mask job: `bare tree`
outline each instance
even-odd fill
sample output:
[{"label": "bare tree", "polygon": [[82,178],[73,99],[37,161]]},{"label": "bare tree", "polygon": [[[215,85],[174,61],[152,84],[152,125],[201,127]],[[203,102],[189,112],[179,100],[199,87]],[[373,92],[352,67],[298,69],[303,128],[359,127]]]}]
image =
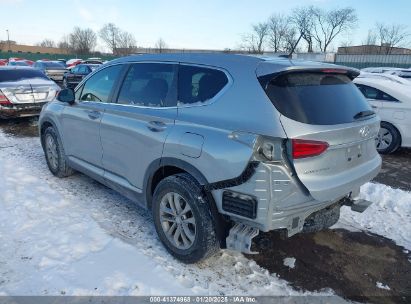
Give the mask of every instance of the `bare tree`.
[{"label": "bare tree", "polygon": [[114,52],[118,55],[128,55],[134,53],[136,48],[136,40],[132,34],[128,32],[124,31],[120,31],[118,35],[117,45],[116,52]]},{"label": "bare tree", "polygon": [[165,50],[164,49],[168,48],[168,47],[165,41],[161,38],[159,38],[155,44],[154,48],[160,53],[161,53]]},{"label": "bare tree", "polygon": [[407,26],[398,24],[394,24],[388,25],[381,23],[376,23],[376,29],[379,41],[381,46],[387,46],[386,50],[386,54],[390,54],[392,52],[392,48],[399,46],[405,43],[410,34],[407,30]]},{"label": "bare tree", "polygon": [[284,50],[286,43],[286,37],[289,33],[292,26],[288,18],[283,15],[277,14],[270,17],[268,21],[268,36],[269,44],[273,50],[276,53]]},{"label": "bare tree", "polygon": [[116,54],[121,31],[116,25],[112,23],[108,23],[103,26],[103,27],[99,32],[99,37],[103,40],[107,47],[111,50],[113,54]]},{"label": "bare tree", "polygon": [[52,48],[56,47],[56,45],[54,41],[50,39],[45,39],[39,43],[37,43],[38,46],[43,47],[48,47]]},{"label": "bare tree", "polygon": [[314,13],[313,15],[314,10],[312,6],[302,7],[294,9],[290,17],[291,22],[294,23],[302,39],[306,41],[308,47],[307,52],[313,52],[313,44],[314,40],[313,35],[315,24],[315,18]]},{"label": "bare tree", "polygon": [[243,43],[242,48],[247,50],[248,52],[253,53],[262,54],[264,51],[264,46],[268,33],[269,29],[268,27],[268,23],[261,22],[252,26],[253,31],[249,34],[247,34],[243,36]]},{"label": "bare tree", "polygon": [[57,45],[58,48],[65,51],[66,53],[70,53],[72,49],[71,45],[70,44],[70,40],[68,35],[64,35],[61,39]]},{"label": "bare tree", "polygon": [[284,36],[284,51],[288,53],[294,52],[298,52],[299,50],[296,45],[298,41],[298,34],[297,29],[293,27],[289,27],[286,32]]},{"label": "bare tree", "polygon": [[377,43],[377,36],[376,34],[373,30],[369,30],[367,35],[365,39],[362,44],[365,45],[376,45]]},{"label": "bare tree", "polygon": [[93,30],[88,28],[89,29],[82,29],[78,27],[75,27],[73,31],[69,36],[69,41],[74,51],[80,54],[88,54],[95,48],[97,40],[97,37]]},{"label": "bare tree", "polygon": [[329,11],[325,11],[319,8],[311,7],[312,13],[315,18],[316,23],[314,27],[313,36],[322,52],[326,52],[328,47],[331,43],[338,35],[347,31],[354,28],[358,20],[357,16],[354,9],[350,8],[334,9]]}]

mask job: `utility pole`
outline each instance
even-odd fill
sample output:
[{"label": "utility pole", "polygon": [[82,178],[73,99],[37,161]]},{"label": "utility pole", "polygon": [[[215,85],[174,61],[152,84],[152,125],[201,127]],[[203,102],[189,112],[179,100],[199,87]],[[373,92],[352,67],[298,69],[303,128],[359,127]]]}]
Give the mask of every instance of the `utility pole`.
[{"label": "utility pole", "polygon": [[8,46],[8,50],[10,53],[11,48],[10,50],[10,43],[9,34],[9,30],[8,29],[6,30],[7,34],[7,38]]}]

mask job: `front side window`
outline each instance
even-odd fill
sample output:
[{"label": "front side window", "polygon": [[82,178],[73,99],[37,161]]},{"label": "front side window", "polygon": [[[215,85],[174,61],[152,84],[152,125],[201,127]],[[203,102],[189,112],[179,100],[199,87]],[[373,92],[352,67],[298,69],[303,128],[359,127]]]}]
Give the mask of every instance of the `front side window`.
[{"label": "front side window", "polygon": [[179,104],[187,104],[202,103],[213,98],[213,97],[219,93],[228,82],[228,79],[225,73],[219,70],[194,66],[184,65],[180,65],[179,69],[178,96]]},{"label": "front side window", "polygon": [[109,97],[115,83],[118,78],[123,67],[122,65],[115,65],[106,68],[100,71],[87,80],[83,87],[79,100],[82,101],[105,102],[110,102]]},{"label": "front side window", "polygon": [[150,107],[168,107],[176,105],[176,92],[175,88],[176,78],[176,65],[171,64],[151,63],[135,63],[137,64],[132,64],[125,78],[120,91],[117,102],[121,104],[127,104]]}]

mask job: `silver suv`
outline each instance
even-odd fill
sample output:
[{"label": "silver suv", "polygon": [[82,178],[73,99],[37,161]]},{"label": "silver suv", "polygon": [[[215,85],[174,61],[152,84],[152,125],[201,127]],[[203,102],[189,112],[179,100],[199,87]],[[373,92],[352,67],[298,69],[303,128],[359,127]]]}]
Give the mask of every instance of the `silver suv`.
[{"label": "silver suv", "polygon": [[192,263],[208,257],[222,247],[251,253],[252,239],[260,232],[278,230],[288,237],[302,231],[315,231],[331,226],[338,220],[340,207],[345,203],[355,211],[363,211],[371,203],[357,198],[360,186],[377,176],[382,161],[376,150],[374,142],[379,129],[379,120],[352,81],[358,74],[357,70],[333,65],[225,54],[161,54],[131,56],[109,62],[85,78],[74,90],[62,90],[55,101],[48,103],[42,110],[39,125],[41,141],[49,168],[55,176],[64,177],[77,170],[116,190],[152,212],[155,226],[160,239],[171,254],[183,262]]}]

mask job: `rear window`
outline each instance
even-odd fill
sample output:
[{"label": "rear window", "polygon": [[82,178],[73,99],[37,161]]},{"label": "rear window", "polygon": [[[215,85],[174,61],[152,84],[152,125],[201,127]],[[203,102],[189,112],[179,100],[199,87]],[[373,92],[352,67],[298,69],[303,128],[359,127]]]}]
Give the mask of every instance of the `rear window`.
[{"label": "rear window", "polygon": [[372,110],[364,97],[348,76],[340,74],[310,73],[290,73],[277,76],[273,75],[274,78],[266,85],[266,93],[274,105],[280,113],[289,118],[304,123],[318,125],[330,125],[348,123],[355,121],[354,116],[360,112]]},{"label": "rear window", "polygon": [[14,69],[16,70],[10,69],[12,70],[0,70],[0,82],[14,82],[22,80],[35,78],[48,79],[48,78],[45,74],[38,70],[34,69]]}]

